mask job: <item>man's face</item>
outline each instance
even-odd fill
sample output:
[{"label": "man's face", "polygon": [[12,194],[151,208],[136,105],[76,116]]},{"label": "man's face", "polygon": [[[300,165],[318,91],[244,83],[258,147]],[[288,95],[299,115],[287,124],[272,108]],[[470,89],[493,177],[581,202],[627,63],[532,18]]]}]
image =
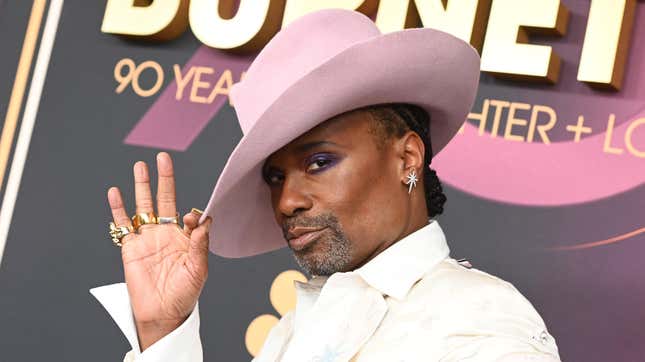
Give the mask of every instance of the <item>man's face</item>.
[{"label": "man's face", "polygon": [[370,133],[370,115],[367,111],[357,110],[329,119],[302,135],[268,157],[264,165],[263,174],[270,188],[274,215],[299,265],[312,275],[329,275],[335,272],[352,270],[360,266],[380,251],[387,243],[398,239],[406,225],[407,216],[406,187],[402,186],[400,176],[403,163],[391,141],[383,147],[377,147],[374,135]]}]

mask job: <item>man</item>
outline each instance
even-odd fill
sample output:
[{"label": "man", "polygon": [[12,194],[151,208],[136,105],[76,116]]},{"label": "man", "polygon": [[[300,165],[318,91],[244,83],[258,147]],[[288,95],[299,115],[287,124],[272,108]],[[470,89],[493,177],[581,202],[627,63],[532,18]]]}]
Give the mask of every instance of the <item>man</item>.
[{"label": "man", "polygon": [[354,11],[322,10],[299,18],[277,34],[255,59],[244,79],[230,90],[244,134],[220,176],[204,214],[194,211],[183,216],[184,230],[177,227],[173,168],[169,155],[161,152],[156,159],[159,173],[156,216],[145,162],[134,164],[136,208],[132,226],[117,188],[111,188],[107,194],[114,218],[112,240],[121,244],[126,282],[93,289],[93,293],[109,311],[132,345],[126,361],[202,361],[197,300],[207,278],[207,250],[228,257],[250,256],[289,245],[299,265],[312,276],[308,283],[296,283],[297,305],[271,331],[256,361],[559,361],[557,347],[536,310],[510,283],[452,260],[443,232],[434,216],[441,214],[446,200],[435,172],[428,167],[432,159],[460,128],[474,100],[479,74],[479,58],[472,46],[448,34],[430,29],[413,29],[382,35],[368,17]]}]

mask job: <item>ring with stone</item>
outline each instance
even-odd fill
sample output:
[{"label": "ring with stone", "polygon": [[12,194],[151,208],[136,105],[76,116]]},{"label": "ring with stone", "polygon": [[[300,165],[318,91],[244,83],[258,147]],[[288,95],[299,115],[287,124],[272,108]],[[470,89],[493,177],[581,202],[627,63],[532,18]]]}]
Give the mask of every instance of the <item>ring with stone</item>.
[{"label": "ring with stone", "polygon": [[125,226],[118,226],[113,222],[109,222],[109,234],[115,246],[122,247],[122,238],[131,233],[135,231],[131,225]]}]

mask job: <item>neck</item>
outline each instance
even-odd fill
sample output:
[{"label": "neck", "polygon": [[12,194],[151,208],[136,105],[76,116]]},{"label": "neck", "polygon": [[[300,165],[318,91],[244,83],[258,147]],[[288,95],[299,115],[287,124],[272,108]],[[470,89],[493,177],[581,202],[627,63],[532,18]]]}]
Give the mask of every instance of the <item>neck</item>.
[{"label": "neck", "polygon": [[410,218],[407,224],[397,238],[391,241],[381,243],[373,252],[354,268],[355,269],[359,268],[371,260],[379,254],[394,244],[408,235],[429,224],[427,211],[422,213],[418,213],[418,216],[414,218]]}]

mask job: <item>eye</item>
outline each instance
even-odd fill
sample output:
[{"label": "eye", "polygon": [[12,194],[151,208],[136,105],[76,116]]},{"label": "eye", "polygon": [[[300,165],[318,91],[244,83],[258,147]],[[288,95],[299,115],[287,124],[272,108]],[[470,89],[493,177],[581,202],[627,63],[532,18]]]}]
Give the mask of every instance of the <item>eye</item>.
[{"label": "eye", "polygon": [[264,175],[264,179],[267,184],[270,185],[276,185],[282,182],[284,177],[283,175],[277,172],[273,171],[269,171]]},{"label": "eye", "polygon": [[317,155],[311,158],[307,165],[307,172],[315,171],[319,171],[329,167],[329,166],[335,162],[334,158],[328,155]]},{"label": "eye", "polygon": [[327,165],[330,161],[328,160],[322,159],[318,159],[311,163],[310,163],[308,169],[307,167],[307,171],[310,171],[322,168]]},{"label": "eye", "polygon": [[269,176],[269,182],[272,184],[276,184],[282,181],[282,177],[279,175],[274,175],[276,174]]}]

